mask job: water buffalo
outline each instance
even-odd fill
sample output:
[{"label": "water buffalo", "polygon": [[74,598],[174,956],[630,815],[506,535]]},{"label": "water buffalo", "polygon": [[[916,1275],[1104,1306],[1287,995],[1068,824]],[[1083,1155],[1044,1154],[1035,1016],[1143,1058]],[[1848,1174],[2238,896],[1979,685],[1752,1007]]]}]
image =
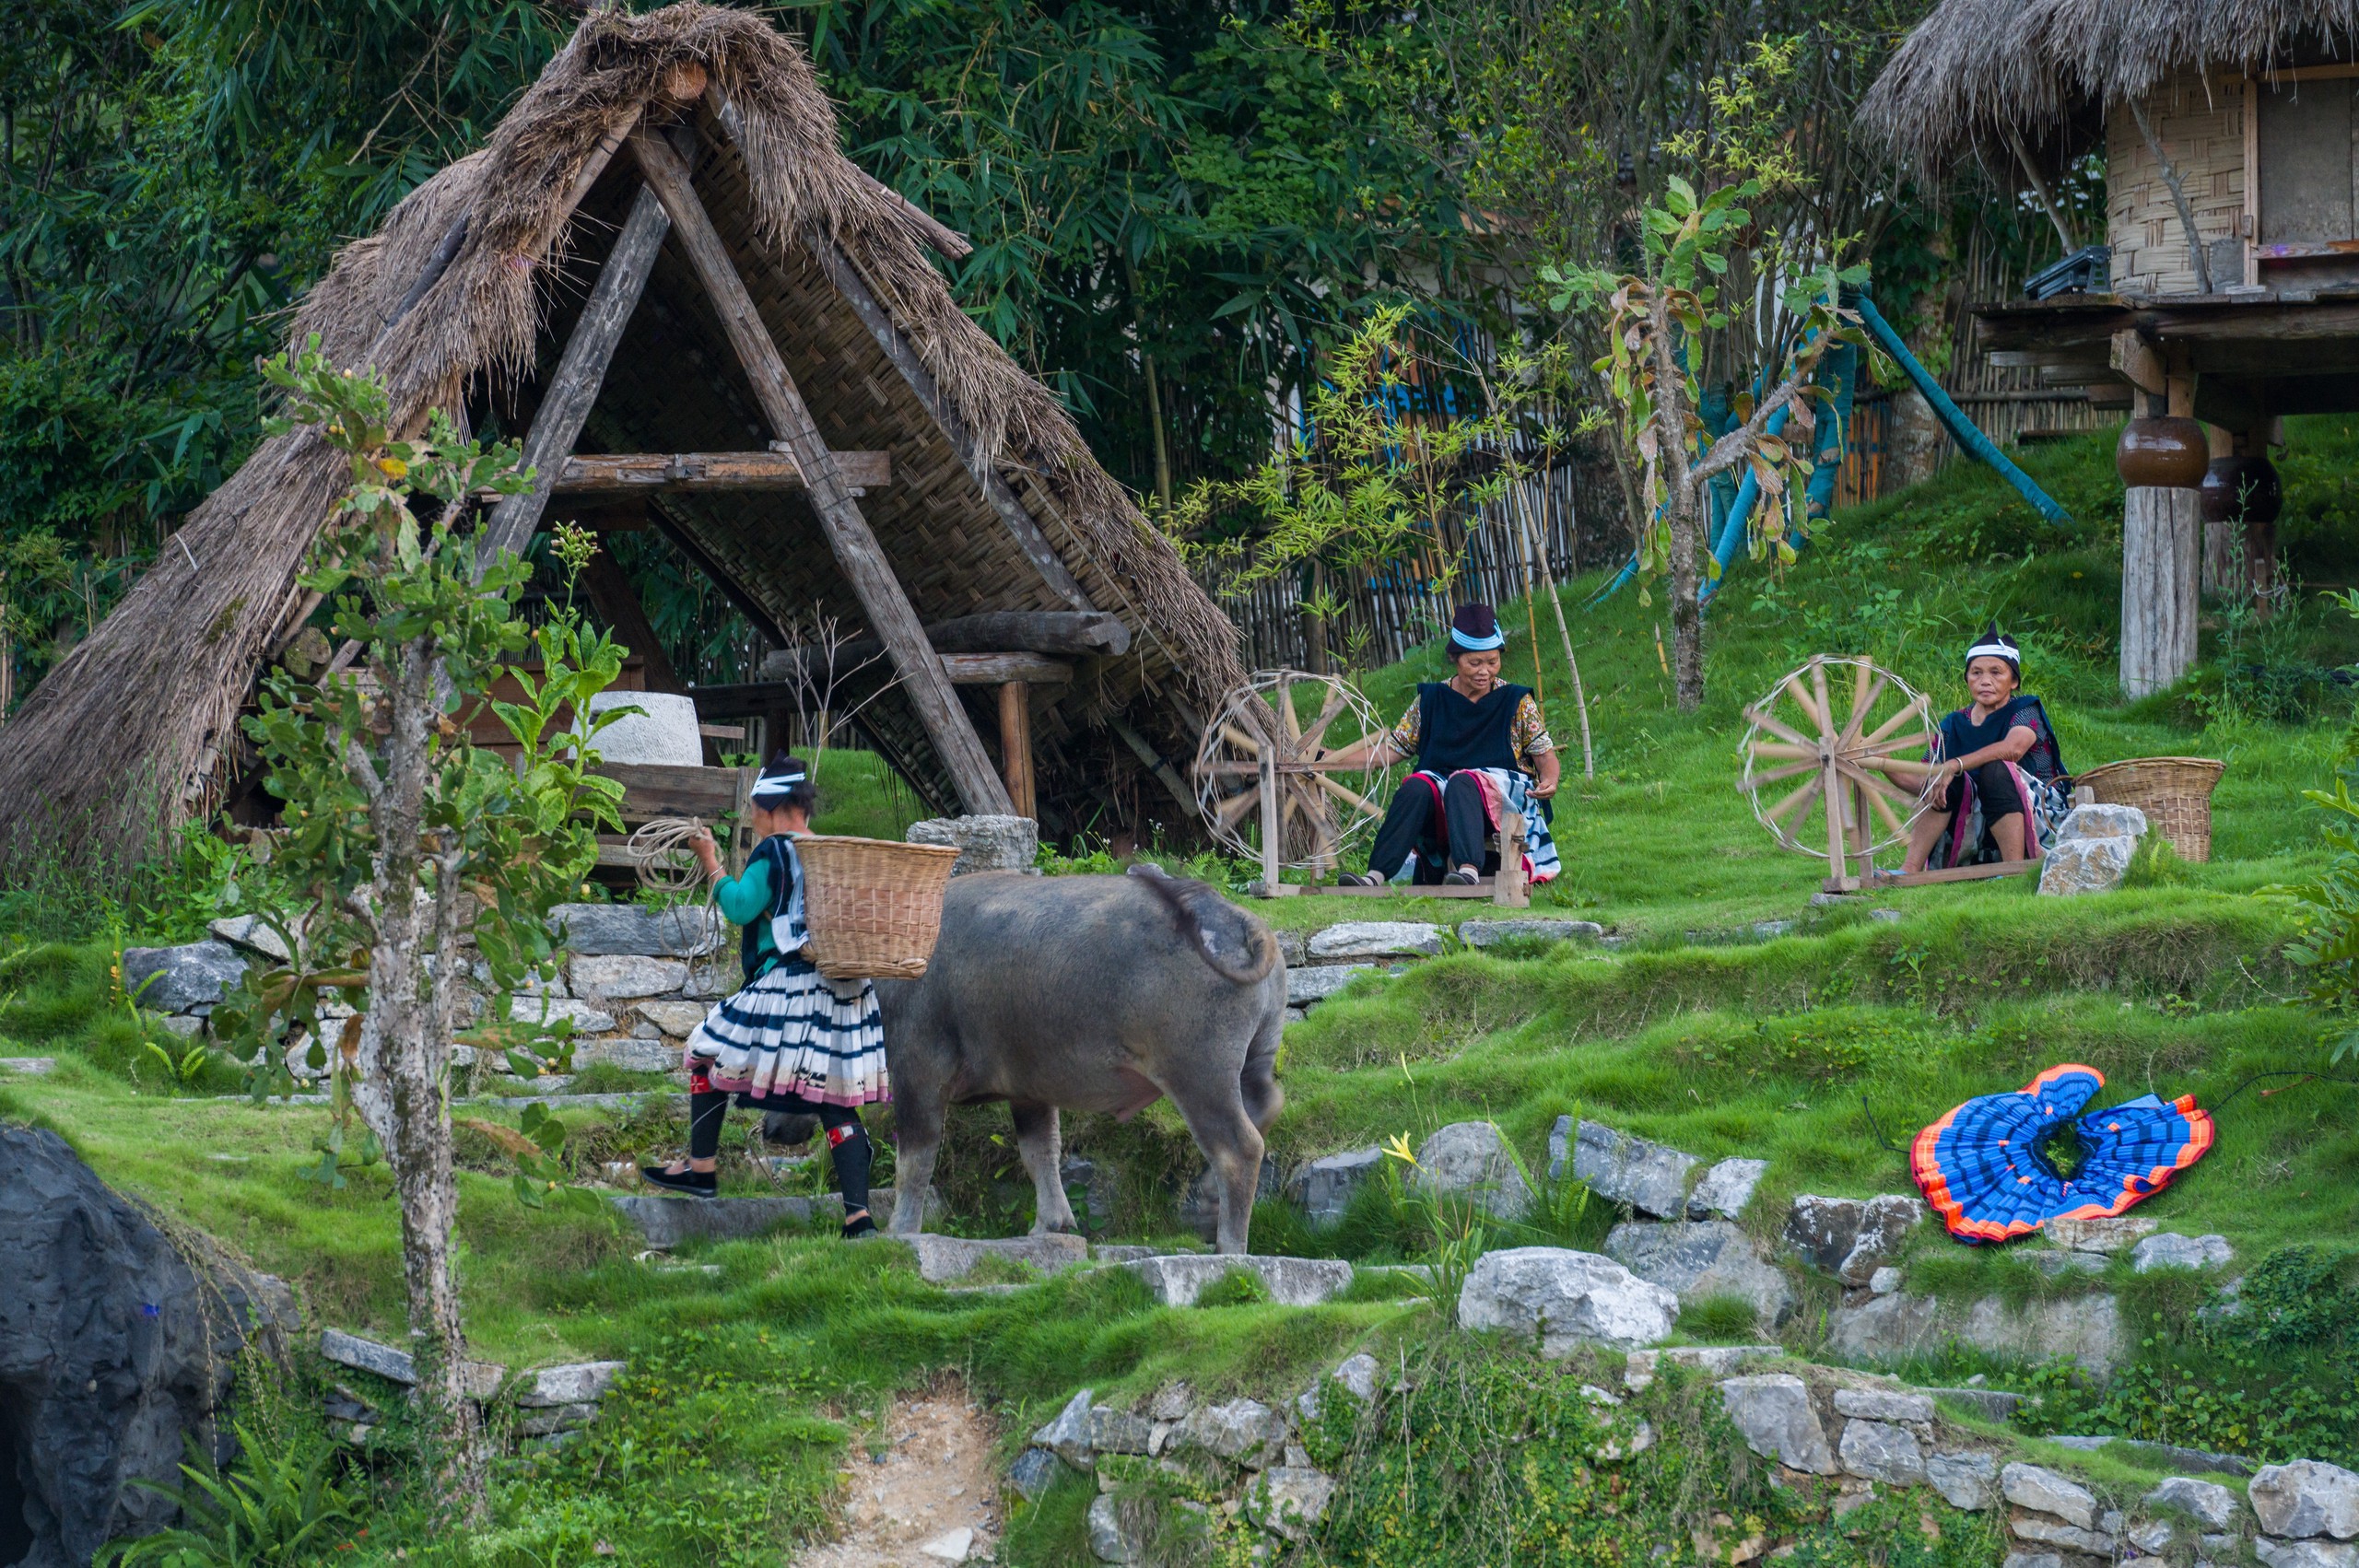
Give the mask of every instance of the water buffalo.
[{"label": "water buffalo", "polygon": [[898,1198],[889,1231],[916,1234],[948,1106],[1006,1100],[1037,1196],[1035,1235],[1077,1228],[1060,1177],[1060,1108],[1110,1113],[1124,1120],[1168,1094],[1185,1120],[1220,1187],[1219,1251],[1244,1253],[1267,1129],[1284,1101],[1273,1074],[1286,1004],[1284,964],[1268,927],[1199,883],[1166,878],[1144,864],[1129,875],[1041,878],[1011,872],[962,875],[948,885],[941,940],[921,980],[877,982],[894,1094]]}]

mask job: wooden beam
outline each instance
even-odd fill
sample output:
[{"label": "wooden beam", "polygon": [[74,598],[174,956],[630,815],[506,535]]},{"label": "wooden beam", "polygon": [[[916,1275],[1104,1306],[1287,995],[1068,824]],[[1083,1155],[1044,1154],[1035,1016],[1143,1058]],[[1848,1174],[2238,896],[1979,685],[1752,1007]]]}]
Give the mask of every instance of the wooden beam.
[{"label": "wooden beam", "polygon": [[929,641],[942,652],[982,652],[1002,649],[1072,657],[1111,656],[1126,652],[1131,641],[1131,632],[1117,616],[1097,613],[1063,612],[989,612],[927,625],[925,631]]},{"label": "wooden beam", "polygon": [[[629,495],[662,489],[705,490],[800,490],[805,487],[803,474],[790,452],[759,451],[663,453],[579,454],[565,459],[555,479],[554,494],[568,497]],[[855,490],[883,486],[890,482],[889,454],[880,451],[840,451],[834,453],[843,483]]]},{"label": "wooden beam", "polygon": [[1011,681],[999,686],[998,708],[1004,781],[1018,815],[1037,819],[1037,803],[1033,778],[1027,685],[1024,681]]},{"label": "wooden beam", "polygon": [[1008,815],[1014,807],[897,578],[837,468],[837,464],[692,184],[689,169],[676,150],[641,131],[628,144],[652,190],[664,205],[778,438],[786,444],[804,475],[808,494],[839,566],[902,676],[904,689],[969,813]]},{"label": "wooden beam", "polygon": [[2109,366],[2137,388],[2155,396],[2165,395],[2168,372],[2165,357],[2134,330],[2124,330],[2112,334],[2109,345]]},{"label": "wooden beam", "polygon": [[995,652],[940,655],[941,661],[953,685],[998,685],[1013,682],[1038,684],[1064,684],[1074,679],[1070,664],[1027,653]]},{"label": "wooden beam", "polygon": [[505,498],[493,509],[477,544],[476,571],[479,577],[501,550],[521,553],[539,525],[563,462],[569,456],[599,392],[610,360],[644,288],[656,255],[672,221],[655,194],[643,186],[586,303],[523,443],[522,462],[536,474],[531,488]]},{"label": "wooden beam", "polygon": [[1861,881],[1867,888],[1924,885],[1987,879],[2037,872],[2043,863],[2039,859],[1980,863],[1907,873],[1880,873]]}]

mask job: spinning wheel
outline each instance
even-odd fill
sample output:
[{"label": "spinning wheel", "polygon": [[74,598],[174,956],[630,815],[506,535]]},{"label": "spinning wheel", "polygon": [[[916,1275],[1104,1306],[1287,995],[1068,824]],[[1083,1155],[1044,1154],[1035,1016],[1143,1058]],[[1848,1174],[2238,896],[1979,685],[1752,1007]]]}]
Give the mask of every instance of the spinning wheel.
[{"label": "spinning wheel", "polygon": [[[1203,731],[1192,768],[1199,807],[1214,840],[1237,853],[1262,860],[1264,884],[1275,887],[1281,868],[1332,870],[1345,843],[1380,816],[1391,769],[1321,761],[1320,752],[1341,750],[1382,727],[1370,703],[1339,678],[1281,669],[1256,673],[1224,697],[1220,710]],[[1297,689],[1308,686],[1323,693],[1317,715],[1305,723],[1296,705]],[[1367,793],[1338,780],[1338,773],[1360,775]],[[1258,828],[1258,844],[1246,836],[1249,820]],[[1329,739],[1340,720],[1348,733]]]},{"label": "spinning wheel", "polygon": [[[1864,660],[1820,655],[1785,676],[1769,693],[1744,710],[1750,726],[1740,746],[1744,766],[1736,787],[1751,795],[1755,813],[1784,847],[1828,860],[1827,892],[1852,891],[1875,877],[1873,855],[1907,840],[1910,824],[1930,803],[1920,764],[1901,755],[1922,752],[1935,738],[1928,721],[1928,700],[1895,676]],[[1855,862],[1852,875],[1843,872],[1847,856]]]}]

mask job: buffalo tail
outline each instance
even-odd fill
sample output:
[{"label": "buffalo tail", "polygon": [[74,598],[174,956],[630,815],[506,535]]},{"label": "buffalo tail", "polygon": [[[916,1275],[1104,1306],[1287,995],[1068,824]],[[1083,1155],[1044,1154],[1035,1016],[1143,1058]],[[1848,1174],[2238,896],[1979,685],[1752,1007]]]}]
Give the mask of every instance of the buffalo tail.
[{"label": "buffalo tail", "polygon": [[1257,921],[1250,923],[1248,945],[1260,948],[1250,967],[1238,967],[1226,960],[1192,905],[1196,894],[1215,895],[1205,883],[1171,877],[1151,862],[1141,861],[1129,868],[1129,873],[1145,884],[1168,907],[1179,929],[1200,957],[1223,978],[1241,986],[1259,984],[1279,963],[1279,947],[1273,934]]}]

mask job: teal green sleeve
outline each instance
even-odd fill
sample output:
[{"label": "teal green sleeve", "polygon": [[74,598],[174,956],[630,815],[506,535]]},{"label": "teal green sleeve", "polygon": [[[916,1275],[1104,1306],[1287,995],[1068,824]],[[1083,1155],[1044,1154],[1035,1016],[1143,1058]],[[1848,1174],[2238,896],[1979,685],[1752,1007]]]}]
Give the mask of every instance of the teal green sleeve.
[{"label": "teal green sleeve", "polygon": [[724,916],[731,923],[743,927],[767,916],[772,907],[774,896],[767,857],[754,857],[740,877],[721,879],[716,887],[716,902]]}]

